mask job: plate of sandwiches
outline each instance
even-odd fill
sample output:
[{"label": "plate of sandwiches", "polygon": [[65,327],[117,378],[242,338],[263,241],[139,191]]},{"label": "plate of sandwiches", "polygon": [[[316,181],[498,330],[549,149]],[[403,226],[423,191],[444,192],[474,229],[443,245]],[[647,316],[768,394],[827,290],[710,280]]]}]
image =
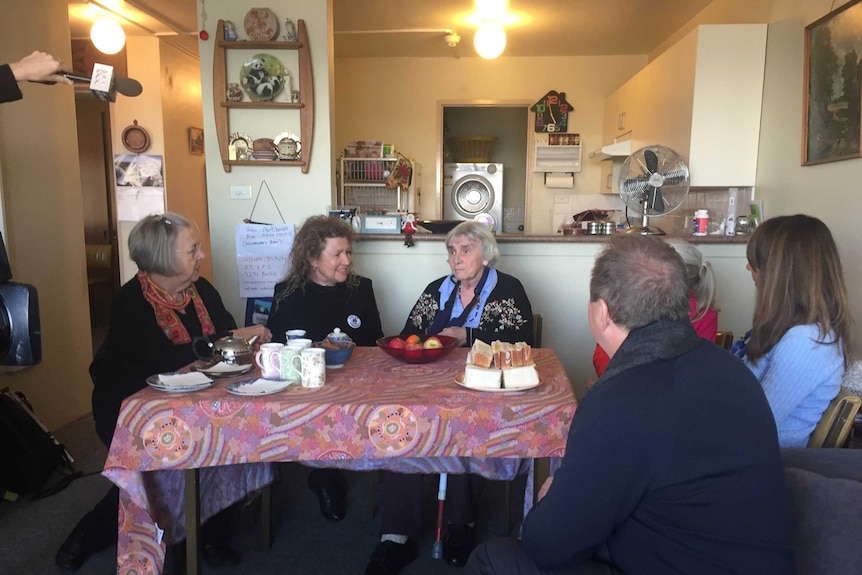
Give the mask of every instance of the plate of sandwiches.
[{"label": "plate of sandwiches", "polygon": [[541,385],[535,365],[532,359],[532,348],[524,342],[511,343],[499,341],[494,341],[490,344],[477,339],[468,355],[464,373],[456,375],[455,382],[459,385],[473,390],[493,392],[511,392],[532,389]]}]

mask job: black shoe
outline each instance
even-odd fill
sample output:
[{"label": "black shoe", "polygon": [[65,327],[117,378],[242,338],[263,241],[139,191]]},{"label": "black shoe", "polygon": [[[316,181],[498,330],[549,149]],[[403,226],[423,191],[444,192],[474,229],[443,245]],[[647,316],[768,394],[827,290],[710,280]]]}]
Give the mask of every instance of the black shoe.
[{"label": "black shoe", "polygon": [[224,545],[217,545],[210,543],[205,543],[201,549],[201,558],[208,567],[217,568],[226,565],[237,566],[240,562],[240,557],[238,553],[229,547]]},{"label": "black shoe", "polygon": [[409,539],[406,544],[401,544],[390,541],[386,541],[379,543],[371,555],[365,571],[365,575],[397,575],[402,569],[416,558],[416,551],[412,543]]},{"label": "black shoe", "polygon": [[313,472],[309,477],[308,486],[318,497],[321,512],[324,517],[331,521],[341,521],[346,515],[346,485],[341,485],[339,481],[330,480],[318,481],[316,476]]},{"label": "black shoe", "polygon": [[55,556],[55,563],[66,570],[75,571],[81,567],[91,553],[88,530],[80,525],[75,527],[58,550]]},{"label": "black shoe", "polygon": [[464,566],[475,546],[473,528],[468,525],[459,525],[449,524],[443,542],[443,557],[446,563],[455,566]]}]

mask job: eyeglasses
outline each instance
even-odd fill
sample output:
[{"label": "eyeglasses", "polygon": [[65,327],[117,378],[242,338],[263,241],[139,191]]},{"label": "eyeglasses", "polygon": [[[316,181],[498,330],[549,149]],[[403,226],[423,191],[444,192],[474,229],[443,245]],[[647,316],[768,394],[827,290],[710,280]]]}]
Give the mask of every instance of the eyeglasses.
[{"label": "eyeglasses", "polygon": [[194,244],[190,250],[183,250],[177,249],[174,251],[184,253],[191,258],[195,258],[200,251],[202,246],[200,242]]}]

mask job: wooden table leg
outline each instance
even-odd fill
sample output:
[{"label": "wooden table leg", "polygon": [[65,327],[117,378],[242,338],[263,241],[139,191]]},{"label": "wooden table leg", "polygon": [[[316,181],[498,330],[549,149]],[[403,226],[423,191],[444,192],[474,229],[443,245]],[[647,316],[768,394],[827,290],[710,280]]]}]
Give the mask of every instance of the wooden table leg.
[{"label": "wooden table leg", "polygon": [[541,488],[550,474],[550,459],[546,457],[542,458],[534,458],[534,478],[533,501],[534,506],[538,501],[538,495]]},{"label": "wooden table leg", "polygon": [[184,470],[185,486],[186,540],[186,575],[201,575],[200,557],[201,540],[200,535],[200,504],[199,493],[200,483],[199,468]]}]

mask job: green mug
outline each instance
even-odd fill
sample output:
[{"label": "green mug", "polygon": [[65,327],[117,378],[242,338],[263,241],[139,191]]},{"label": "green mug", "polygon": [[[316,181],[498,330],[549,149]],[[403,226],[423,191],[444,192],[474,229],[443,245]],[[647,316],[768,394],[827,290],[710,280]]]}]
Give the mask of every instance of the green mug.
[{"label": "green mug", "polygon": [[281,380],[297,383],[301,382],[301,374],[302,362],[300,354],[304,348],[298,345],[287,345],[279,350],[278,353],[273,355],[273,362],[279,371],[279,375]]}]

